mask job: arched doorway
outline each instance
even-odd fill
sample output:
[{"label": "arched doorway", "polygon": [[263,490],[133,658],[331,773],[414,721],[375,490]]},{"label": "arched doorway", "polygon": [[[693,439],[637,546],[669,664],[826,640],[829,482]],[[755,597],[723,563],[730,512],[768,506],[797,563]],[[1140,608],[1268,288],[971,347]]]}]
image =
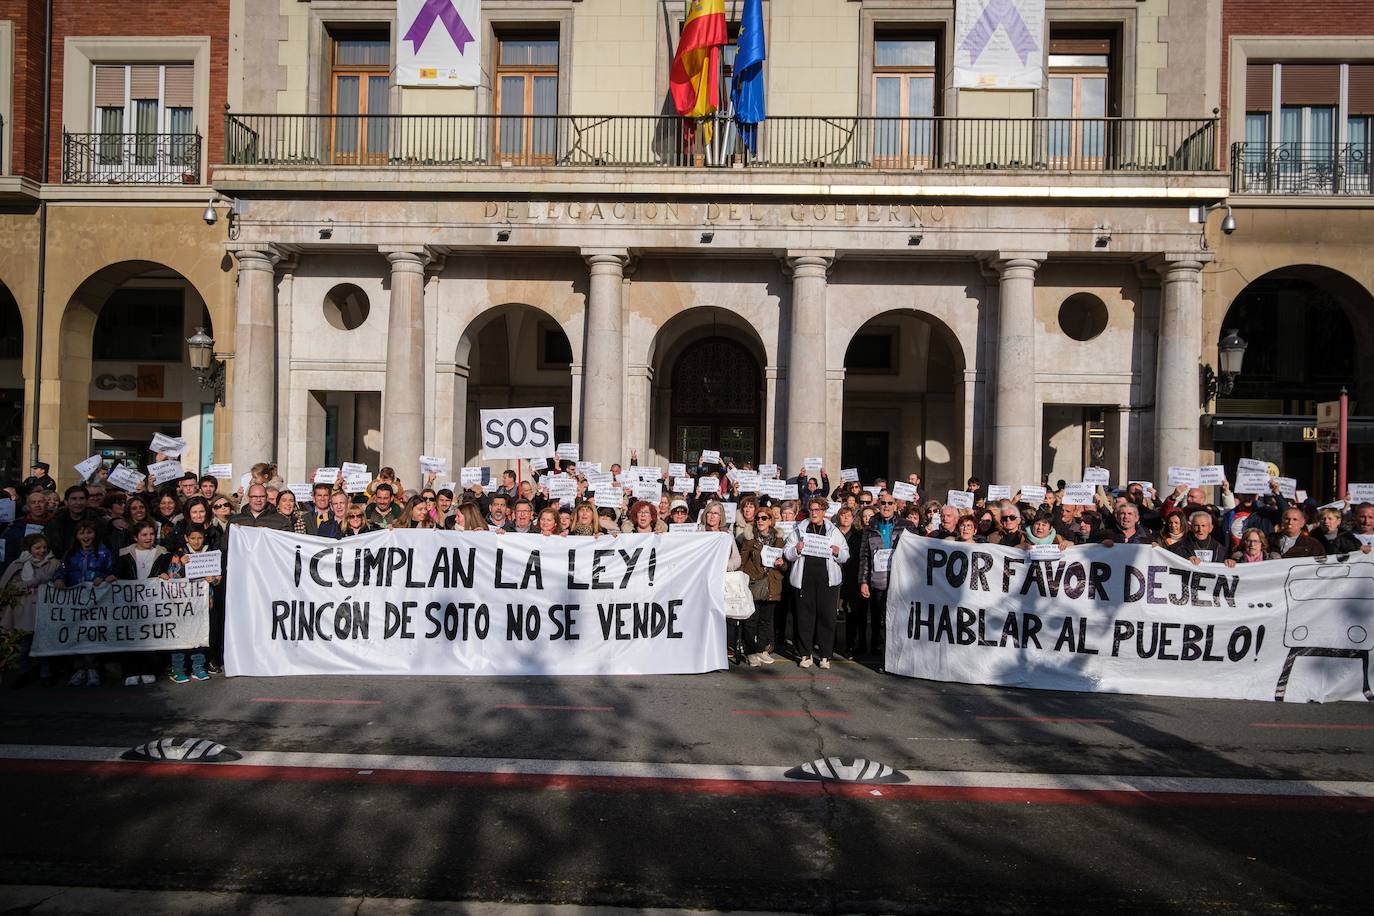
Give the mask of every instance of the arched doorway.
[{"label": "arched doorway", "polygon": [[[1223,464],[1232,468],[1241,456],[1270,461],[1321,502],[1335,495],[1335,456],[1317,452],[1315,438],[1316,404],[1337,400],[1343,387],[1351,397],[1349,481],[1374,480],[1374,371],[1358,354],[1374,344],[1371,322],[1374,311],[1374,297],[1353,279],[1333,270],[1315,266],[1295,266],[1274,271],[1249,283],[1232,303],[1223,322],[1222,334],[1235,329],[1247,343],[1241,372],[1228,395],[1217,397],[1214,414],[1209,419],[1213,446]],[[1203,360],[1216,365],[1214,348]]]},{"label": "arched doorway", "polygon": [[693,341],[683,349],[675,362],[672,375],[670,461],[696,464],[703,449],[714,449],[738,466],[758,466],[763,453],[762,428],[763,374],[759,362],[745,345],[729,337],[714,335]]},{"label": "arched doorway", "polygon": [[914,311],[900,310],[874,316],[857,330],[846,348],[841,449],[841,467],[858,469],[861,480],[905,480],[909,473],[918,472],[930,493],[963,487],[963,354],[951,330],[937,320]]},{"label": "arched doorway", "polygon": [[23,465],[24,382],[22,366],[23,350],[22,317],[14,297],[4,284],[0,282],[0,477],[7,480],[24,478],[27,470]]},{"label": "arched doorway", "polygon": [[513,302],[491,309],[472,322],[460,339],[455,365],[459,384],[454,398],[465,407],[462,424],[455,423],[455,454],[463,456],[465,464],[475,460],[480,450],[479,422],[481,409],[553,406],[557,442],[573,442],[572,428],[573,398],[571,368],[574,354],[568,335],[558,321],[542,309]]}]

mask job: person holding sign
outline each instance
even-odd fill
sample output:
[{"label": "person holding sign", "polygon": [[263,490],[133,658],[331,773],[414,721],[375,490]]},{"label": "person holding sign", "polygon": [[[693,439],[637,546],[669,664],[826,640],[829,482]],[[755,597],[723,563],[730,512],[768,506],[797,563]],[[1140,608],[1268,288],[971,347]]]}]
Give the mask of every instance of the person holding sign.
[{"label": "person holding sign", "polygon": [[1290,506],[1283,511],[1278,529],[1269,538],[1270,550],[1279,554],[1282,559],[1289,559],[1311,557],[1325,557],[1326,553],[1321,543],[1306,532],[1306,519],[1301,509]]},{"label": "person holding sign", "polygon": [[107,539],[106,521],[98,511],[88,506],[88,496],[86,488],[80,485],[73,485],[65,491],[63,508],[56,513],[44,532],[54,553],[60,555],[66,555],[74,545],[76,529],[83,523],[91,525],[96,533],[96,540],[104,543]]},{"label": "person holding sign", "polygon": [[[165,547],[156,543],[156,530],[153,523],[145,520],[134,524],[130,530],[132,543],[118,552],[114,568],[114,575],[121,580],[137,580],[155,578],[166,565],[166,560],[170,555]],[[124,686],[151,685],[156,681],[156,674],[162,660],[158,652],[128,652],[121,655],[120,660],[124,675]]]},{"label": "person holding sign", "polygon": [[1236,565],[1213,537],[1213,519],[1210,513],[1202,509],[1196,509],[1188,517],[1188,535],[1166,548],[1171,552],[1190,561],[1195,565],[1205,562],[1223,562],[1230,567]]},{"label": "person holding sign", "polygon": [[867,600],[866,612],[851,624],[848,634],[852,654],[862,644],[864,652],[870,649],[881,657],[885,641],[887,622],[887,596],[891,559],[894,555],[899,540],[908,533],[916,534],[917,530],[913,523],[896,515],[897,502],[893,495],[883,492],[877,502],[878,512],[864,529],[859,558],[860,595]]},{"label": "person holding sign", "polygon": [[1252,528],[1257,529],[1268,538],[1277,528],[1284,512],[1290,505],[1282,493],[1277,479],[1270,479],[1268,483],[1269,493],[1262,498],[1254,492],[1236,493],[1236,505],[1223,515],[1221,525],[1223,532],[1228,538],[1232,550],[1238,549],[1244,531]]},{"label": "person holding sign", "polygon": [[1322,544],[1327,556],[1335,556],[1359,551],[1370,552],[1370,547],[1364,544],[1353,534],[1342,527],[1343,517],[1338,509],[1328,507],[1319,511],[1317,524],[1310,533]]},{"label": "person holding sign", "polygon": [[1062,550],[1072,545],[1057,533],[1054,524],[1054,516],[1049,512],[1043,511],[1036,515],[1026,536],[1025,550],[1030,551],[1037,547],[1054,546]]},{"label": "person holding sign", "polygon": [[[0,629],[20,632],[16,665],[18,677],[13,686],[22,686],[28,680],[31,663],[30,653],[36,622],[38,591],[57,574],[60,563],[51,553],[47,539],[40,531],[23,537],[22,544],[24,552],[0,576],[0,591],[12,589],[18,592],[13,601],[0,609]],[[47,658],[39,658],[37,675],[46,686],[51,683],[50,663]]]},{"label": "person holding sign", "polygon": [[[221,666],[224,619],[221,596],[218,592],[222,582],[222,576],[207,577],[211,586],[210,605],[210,647],[197,647],[189,653],[189,673],[187,667],[188,653],[181,651],[169,653],[169,680],[182,685],[190,680],[205,681],[210,679],[208,652],[215,661],[216,667]],[[206,532],[202,526],[192,526],[186,530],[186,543],[182,548],[166,558],[160,569],[160,579],[186,579],[195,555],[207,553]]]},{"label": "person holding sign", "polygon": [[[76,523],[73,544],[65,553],[53,582],[57,588],[66,588],[81,584],[100,584],[115,581],[113,555],[107,547],[97,542],[97,533],[95,525],[86,519]],[[69,681],[70,686],[100,687],[101,679],[94,655],[79,655],[76,661],[76,669]]]},{"label": "person holding sign", "polygon": [[[704,532],[723,533],[730,539],[730,553],[726,565],[726,573],[740,570],[741,560],[740,553],[726,522],[726,515],[723,505],[717,500],[713,499],[707,502],[700,515],[699,530]],[[745,662],[745,655],[741,641],[740,621],[736,619],[727,619],[726,633],[727,637],[727,649],[735,665]]]},{"label": "person holding sign", "polygon": [[751,668],[774,663],[775,659],[770,653],[774,632],[774,612],[782,597],[783,578],[787,565],[783,555],[785,541],[776,531],[772,507],[757,509],[753,523],[753,536],[740,541],[741,569],[750,577],[750,589],[755,605],[755,614],[742,623],[747,663]]},{"label": "person holding sign", "polygon": [[799,664],[802,668],[811,667],[814,658],[823,670],[830,667],[833,650],[835,618],[842,578],[842,565],[849,557],[847,541],[835,526],[825,518],[827,506],[824,496],[812,495],[807,502],[807,519],[794,521],[788,531],[784,556],[792,565],[789,581],[797,591],[795,611],[797,624]]}]

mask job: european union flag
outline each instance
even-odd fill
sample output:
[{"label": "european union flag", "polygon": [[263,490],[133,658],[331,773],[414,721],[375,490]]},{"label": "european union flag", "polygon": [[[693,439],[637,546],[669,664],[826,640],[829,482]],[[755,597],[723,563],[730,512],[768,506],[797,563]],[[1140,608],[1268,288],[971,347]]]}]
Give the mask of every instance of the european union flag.
[{"label": "european union flag", "polygon": [[732,103],[740,134],[751,154],[756,152],[757,125],[765,119],[765,89],[763,75],[763,64],[766,54],[762,7],[762,0],[745,0],[732,79]]}]

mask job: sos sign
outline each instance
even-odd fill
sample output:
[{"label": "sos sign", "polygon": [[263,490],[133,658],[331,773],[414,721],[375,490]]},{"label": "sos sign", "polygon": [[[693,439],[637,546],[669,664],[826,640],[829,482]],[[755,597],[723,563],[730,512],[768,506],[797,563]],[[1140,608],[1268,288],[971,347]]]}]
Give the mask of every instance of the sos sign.
[{"label": "sos sign", "polygon": [[556,447],[554,432],[554,411],[552,407],[485,410],[480,410],[480,423],[483,455],[486,459],[509,458],[541,458],[554,456]]}]

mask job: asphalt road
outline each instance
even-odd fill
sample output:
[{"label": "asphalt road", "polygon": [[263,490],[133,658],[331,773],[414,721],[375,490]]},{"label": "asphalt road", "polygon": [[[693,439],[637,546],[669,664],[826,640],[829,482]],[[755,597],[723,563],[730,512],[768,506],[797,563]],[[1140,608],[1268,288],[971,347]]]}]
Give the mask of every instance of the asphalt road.
[{"label": "asphalt road", "polygon": [[[28,689],[0,694],[0,763],[9,829],[0,832],[0,881],[10,883],[810,911],[943,912],[1367,912],[1374,787],[1374,709],[1360,703],[1305,705],[1072,694],[950,685],[892,677],[846,662],[824,672],[780,665],[689,677],[402,679],[369,678],[223,679],[181,686]],[[866,757],[913,775],[914,786],[841,786],[782,779],[781,770],[821,757]],[[204,736],[246,753],[241,764],[110,763],[118,751],[161,736]]]}]

